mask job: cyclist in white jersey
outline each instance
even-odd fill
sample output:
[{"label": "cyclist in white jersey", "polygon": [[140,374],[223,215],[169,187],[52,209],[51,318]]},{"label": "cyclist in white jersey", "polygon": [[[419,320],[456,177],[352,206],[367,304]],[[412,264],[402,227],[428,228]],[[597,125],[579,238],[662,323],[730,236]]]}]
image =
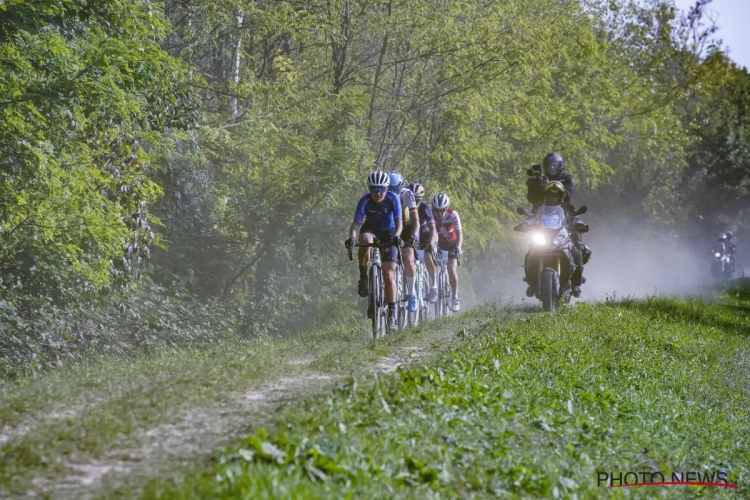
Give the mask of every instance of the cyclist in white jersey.
[{"label": "cyclist in white jersey", "polygon": [[[438,245],[439,249],[449,252],[448,257],[449,258],[447,267],[450,285],[452,290],[451,310],[455,312],[459,311],[460,307],[458,295],[458,286],[459,282],[457,265],[458,259],[462,254],[463,234],[459,215],[457,211],[450,207],[450,201],[448,196],[443,193],[438,193],[433,197],[432,204],[432,211],[435,218],[438,235]],[[431,283],[430,297],[437,295],[433,290],[436,285]]]},{"label": "cyclist in white jersey", "polygon": [[397,171],[393,171],[389,172],[390,180],[389,190],[398,195],[402,204],[403,224],[402,238],[405,243],[402,255],[404,266],[404,272],[407,289],[408,308],[410,312],[416,312],[417,306],[415,292],[416,274],[417,270],[416,263],[416,248],[419,243],[419,218],[418,209],[413,192],[404,186],[404,177]]}]

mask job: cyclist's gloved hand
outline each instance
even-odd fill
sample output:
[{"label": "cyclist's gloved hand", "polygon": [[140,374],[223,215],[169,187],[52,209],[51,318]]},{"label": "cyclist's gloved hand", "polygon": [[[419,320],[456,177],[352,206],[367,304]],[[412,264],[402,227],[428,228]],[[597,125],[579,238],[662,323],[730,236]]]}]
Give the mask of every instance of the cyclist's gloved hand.
[{"label": "cyclist's gloved hand", "polygon": [[463,252],[461,248],[459,247],[457,247],[456,250],[457,255],[460,256],[461,256]]},{"label": "cyclist's gloved hand", "polygon": [[398,235],[394,235],[392,241],[392,245],[400,247],[403,246],[403,242],[402,238]]},{"label": "cyclist's gloved hand", "polygon": [[351,249],[354,245],[356,240],[355,239],[354,237],[351,237],[346,240],[345,241],[345,246],[347,249]]},{"label": "cyclist's gloved hand", "polygon": [[419,236],[415,234],[411,234],[408,243],[411,245],[418,245],[419,243]]}]

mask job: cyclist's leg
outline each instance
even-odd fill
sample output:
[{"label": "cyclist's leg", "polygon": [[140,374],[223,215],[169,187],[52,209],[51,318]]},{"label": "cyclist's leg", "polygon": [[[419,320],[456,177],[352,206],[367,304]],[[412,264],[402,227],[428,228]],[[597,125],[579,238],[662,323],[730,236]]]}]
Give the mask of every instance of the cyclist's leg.
[{"label": "cyclist's leg", "polygon": [[449,253],[449,259],[447,265],[447,269],[451,291],[451,310],[454,312],[458,312],[460,308],[458,293],[458,286],[459,282],[458,277],[458,264],[457,255],[454,250]]},{"label": "cyclist's leg", "polygon": [[382,266],[385,289],[386,299],[389,304],[390,305],[395,303],[397,299],[396,276],[397,265],[396,262],[389,261],[389,262],[384,261]]},{"label": "cyclist's leg", "polygon": [[[368,287],[368,266],[371,254],[371,248],[367,247],[360,247],[358,251],[359,271],[358,294],[362,297],[367,297],[369,292]],[[365,224],[361,230],[358,239],[360,243],[373,243],[374,234]]]},{"label": "cyclist's leg", "polygon": [[[365,224],[361,229],[358,240],[359,243],[368,244],[372,243],[375,235],[374,231],[370,230]],[[367,247],[360,247],[358,250],[358,255],[360,268],[365,267],[366,269],[370,260],[371,248]]]},{"label": "cyclist's leg", "polygon": [[432,253],[427,251],[427,242],[429,242],[430,232],[428,231],[423,231],[420,236],[421,247],[425,250],[425,265],[427,269],[429,284],[429,290],[427,293],[427,299],[430,303],[437,301],[437,266],[433,258]]},{"label": "cyclist's leg", "polygon": [[[383,248],[381,259],[386,299],[388,304],[390,317],[394,318],[395,314],[398,291],[396,287],[396,272],[398,265],[398,253],[395,245]],[[377,235],[378,239],[383,242],[392,241],[394,230],[379,232]]]},{"label": "cyclist's leg", "polygon": [[[417,269],[416,262],[416,253],[412,245],[408,245],[403,248],[403,259],[404,275],[406,284],[407,296],[409,296],[409,306],[412,311],[416,310],[416,302],[414,302],[416,274]],[[402,236],[405,241],[409,242],[413,233],[413,226],[408,225],[404,228]]]},{"label": "cyclist's leg", "polygon": [[458,289],[459,283],[457,259],[458,259],[457,250],[456,244],[452,244],[447,248],[445,249],[449,251],[449,258],[447,266],[449,278],[449,282],[451,286],[452,292],[452,298],[456,298],[458,295]]}]

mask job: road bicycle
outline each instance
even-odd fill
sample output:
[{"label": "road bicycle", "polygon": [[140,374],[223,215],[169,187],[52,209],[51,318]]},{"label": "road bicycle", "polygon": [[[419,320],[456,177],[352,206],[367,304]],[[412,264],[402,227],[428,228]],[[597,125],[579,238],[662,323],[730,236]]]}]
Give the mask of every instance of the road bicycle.
[{"label": "road bicycle", "polygon": [[434,304],[434,314],[435,318],[439,318],[448,314],[449,308],[449,303],[451,296],[451,291],[449,283],[447,267],[449,252],[447,251],[438,249],[435,253],[436,273],[436,277],[438,292],[437,300]]},{"label": "road bicycle", "polygon": [[[434,304],[434,310],[435,318],[439,318],[447,315],[450,310],[450,305],[452,297],[452,290],[449,281],[447,265],[449,258],[449,251],[437,249],[435,254],[436,270],[436,276],[438,291],[438,296],[437,300]],[[460,256],[456,264],[460,266]]]},{"label": "road bicycle", "polygon": [[[372,321],[372,334],[374,339],[380,339],[387,335],[394,333],[391,328],[388,319],[388,304],[385,295],[385,289],[382,268],[381,251],[385,248],[392,246],[391,244],[382,244],[376,237],[372,243],[357,243],[348,249],[349,261],[353,260],[353,247],[360,247],[372,248],[371,265],[369,270],[368,293],[368,315]],[[402,258],[400,246],[396,246],[397,252],[397,264],[402,267]],[[398,317],[402,304],[397,299],[395,313]]]}]

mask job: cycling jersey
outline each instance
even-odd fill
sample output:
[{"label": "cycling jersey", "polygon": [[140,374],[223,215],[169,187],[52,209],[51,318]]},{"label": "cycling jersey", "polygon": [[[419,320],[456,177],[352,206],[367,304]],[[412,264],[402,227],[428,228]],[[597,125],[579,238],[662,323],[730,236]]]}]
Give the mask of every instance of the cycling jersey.
[{"label": "cycling jersey", "polygon": [[417,207],[414,196],[414,194],[411,190],[403,187],[399,193],[403,214],[404,225],[408,225],[411,224],[410,217],[410,211]]},{"label": "cycling jersey", "polygon": [[391,192],[387,192],[383,201],[379,204],[373,200],[369,193],[364,195],[359,202],[354,217],[354,223],[361,223],[366,219],[367,226],[373,230],[378,231],[386,231],[395,228],[395,221],[402,217],[402,211],[399,196]]},{"label": "cycling jersey", "polygon": [[461,229],[459,216],[457,212],[451,208],[448,208],[444,214],[441,220],[436,220],[436,224],[438,232],[438,240],[440,244],[452,242],[456,240],[457,238],[456,230],[460,231]]},{"label": "cycling jersey", "polygon": [[432,211],[431,205],[425,201],[421,201],[418,207],[418,211],[420,223],[420,227],[422,232],[428,230],[427,225],[430,223],[434,223],[435,221]]}]

